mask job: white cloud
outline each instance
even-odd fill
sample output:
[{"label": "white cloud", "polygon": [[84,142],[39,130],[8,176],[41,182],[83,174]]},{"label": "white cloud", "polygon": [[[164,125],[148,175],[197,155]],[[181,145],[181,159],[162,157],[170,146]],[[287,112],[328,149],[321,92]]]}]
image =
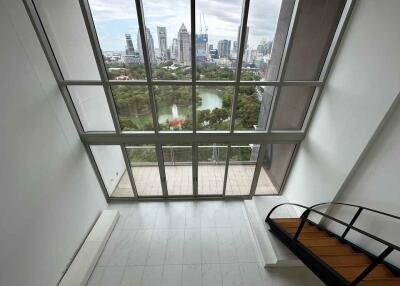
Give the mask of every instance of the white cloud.
[{"label": "white cloud", "polygon": [[[105,49],[123,49],[124,45],[124,33],[132,33],[132,37],[136,40],[137,26],[137,20],[135,4],[135,0],[89,0],[90,6],[96,23],[96,27]],[[209,42],[216,45],[218,40],[225,39],[236,40],[238,28],[241,20],[242,6],[242,0],[197,0],[196,17],[197,32],[200,32],[199,23],[200,13],[204,14],[206,25],[208,26]],[[182,23],[190,30],[190,1],[152,0],[143,0],[143,7],[146,25],[150,28],[156,48],[158,45],[157,33],[156,26],[166,26],[169,45],[173,38],[177,37],[177,33]],[[251,0],[248,24],[250,28],[249,45],[254,47],[263,39],[273,40],[277,20],[281,4],[281,0]]]}]

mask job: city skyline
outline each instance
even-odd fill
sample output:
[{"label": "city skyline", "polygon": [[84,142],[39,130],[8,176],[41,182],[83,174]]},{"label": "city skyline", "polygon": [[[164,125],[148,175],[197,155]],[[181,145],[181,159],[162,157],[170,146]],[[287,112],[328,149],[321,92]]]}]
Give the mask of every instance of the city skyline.
[{"label": "city skyline", "polygon": [[[123,51],[125,48],[125,34],[132,34],[133,38],[138,32],[137,19],[135,5],[133,0],[116,0],[109,2],[102,0],[91,0],[89,1],[96,27],[97,33],[104,51]],[[241,10],[242,1],[238,0],[229,1],[212,1],[198,0],[196,10],[196,33],[200,34],[200,22],[199,17],[203,12],[208,31],[209,44],[217,46],[219,40],[228,40],[235,41],[237,37],[237,30],[240,23]],[[170,1],[165,0],[155,1],[149,1],[143,0],[143,7],[146,25],[150,30],[152,35],[157,38],[157,26],[161,26],[166,27],[167,33],[167,46],[171,47],[173,38],[177,38],[178,33],[180,26],[184,23],[190,34],[190,12],[189,1],[175,1],[172,6]],[[280,10],[281,0],[254,0],[250,6],[248,27],[250,27],[249,44],[249,48],[256,48],[261,40],[272,41],[275,32],[277,19]],[[154,40],[155,48],[159,48],[158,40]],[[205,26],[203,24],[203,34]]]}]

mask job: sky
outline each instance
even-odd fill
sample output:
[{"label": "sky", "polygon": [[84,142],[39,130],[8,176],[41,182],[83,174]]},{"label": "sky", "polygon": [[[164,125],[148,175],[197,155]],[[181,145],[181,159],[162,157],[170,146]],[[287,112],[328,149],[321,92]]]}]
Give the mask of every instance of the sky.
[{"label": "sky", "polygon": [[[135,4],[135,0],[89,0],[90,5],[96,28],[103,51],[121,51],[125,49],[125,34],[129,32],[132,36],[134,47],[138,46],[136,40],[138,28]],[[200,17],[204,16],[203,33],[205,32],[205,24],[208,28],[209,44],[216,46],[218,41],[224,39],[233,41],[237,40],[238,28],[241,20],[242,0],[196,0],[196,32],[200,34]],[[167,36],[168,48],[171,44],[173,38],[177,38],[178,31],[183,22],[190,33],[190,0],[142,0],[146,26],[150,29],[154,42],[154,46],[158,49],[157,26],[165,26],[167,30]],[[248,43],[251,48],[256,48],[261,40],[273,41],[281,4],[281,0],[251,0],[250,5],[248,22],[249,30]]]}]

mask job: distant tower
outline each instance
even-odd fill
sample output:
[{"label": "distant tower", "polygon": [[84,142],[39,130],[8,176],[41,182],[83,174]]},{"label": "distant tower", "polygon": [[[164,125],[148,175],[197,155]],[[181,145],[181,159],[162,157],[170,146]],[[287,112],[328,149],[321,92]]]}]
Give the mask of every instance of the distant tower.
[{"label": "distant tower", "polygon": [[125,34],[126,42],[126,49],[125,51],[126,55],[131,55],[135,52],[133,44],[131,37],[131,35],[129,34]]},{"label": "distant tower", "polygon": [[238,58],[237,57],[238,49],[238,43],[237,41],[233,41],[232,53],[231,57],[234,59]]},{"label": "distant tower", "polygon": [[206,61],[208,52],[208,34],[196,34],[196,59],[197,63],[202,63]]},{"label": "distant tower", "polygon": [[166,27],[161,27],[157,26],[158,42],[159,43],[160,55],[163,61],[167,59],[167,36]]},{"label": "distant tower", "polygon": [[[146,27],[145,30],[145,34],[148,50],[149,61],[154,64],[156,63],[156,59],[155,55],[154,44],[153,38],[150,31],[148,27]],[[138,33],[137,36],[137,44],[139,52],[140,58],[140,62],[144,62],[142,45],[141,44],[140,33]]]},{"label": "distant tower", "polygon": [[185,66],[190,66],[191,64],[191,52],[190,39],[190,35],[187,30],[184,24],[182,23],[178,33],[178,62]]},{"label": "distant tower", "polygon": [[139,56],[137,52],[136,53],[133,44],[132,39],[130,34],[125,34],[126,44],[125,54],[123,55],[122,56],[123,60],[125,64],[131,64],[138,63],[139,61]]},{"label": "distant tower", "polygon": [[178,40],[177,38],[173,38],[171,49],[171,58],[175,60],[178,60]]},{"label": "distant tower", "polygon": [[219,58],[229,58],[230,56],[230,51],[231,41],[227,40],[221,40],[219,41],[218,42],[218,52]]}]

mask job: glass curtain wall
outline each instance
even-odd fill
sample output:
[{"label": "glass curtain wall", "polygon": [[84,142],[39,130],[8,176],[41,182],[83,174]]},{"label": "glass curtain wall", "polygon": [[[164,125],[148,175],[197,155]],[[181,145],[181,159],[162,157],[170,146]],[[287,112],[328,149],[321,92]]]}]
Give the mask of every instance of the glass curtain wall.
[{"label": "glass curtain wall", "polygon": [[324,69],[332,59],[329,52],[337,46],[343,29],[343,17],[350,17],[344,5],[351,5],[354,1],[338,0],[326,1],[304,0],[295,5],[295,1],[273,0],[196,1],[180,0],[127,0],[115,1],[85,0],[75,1],[51,0],[25,0],[33,6],[26,9],[37,27],[37,34],[42,43],[74,122],[107,198],[187,197],[200,196],[226,197],[279,194],[283,189],[298,145],[305,135],[328,71]]}]

